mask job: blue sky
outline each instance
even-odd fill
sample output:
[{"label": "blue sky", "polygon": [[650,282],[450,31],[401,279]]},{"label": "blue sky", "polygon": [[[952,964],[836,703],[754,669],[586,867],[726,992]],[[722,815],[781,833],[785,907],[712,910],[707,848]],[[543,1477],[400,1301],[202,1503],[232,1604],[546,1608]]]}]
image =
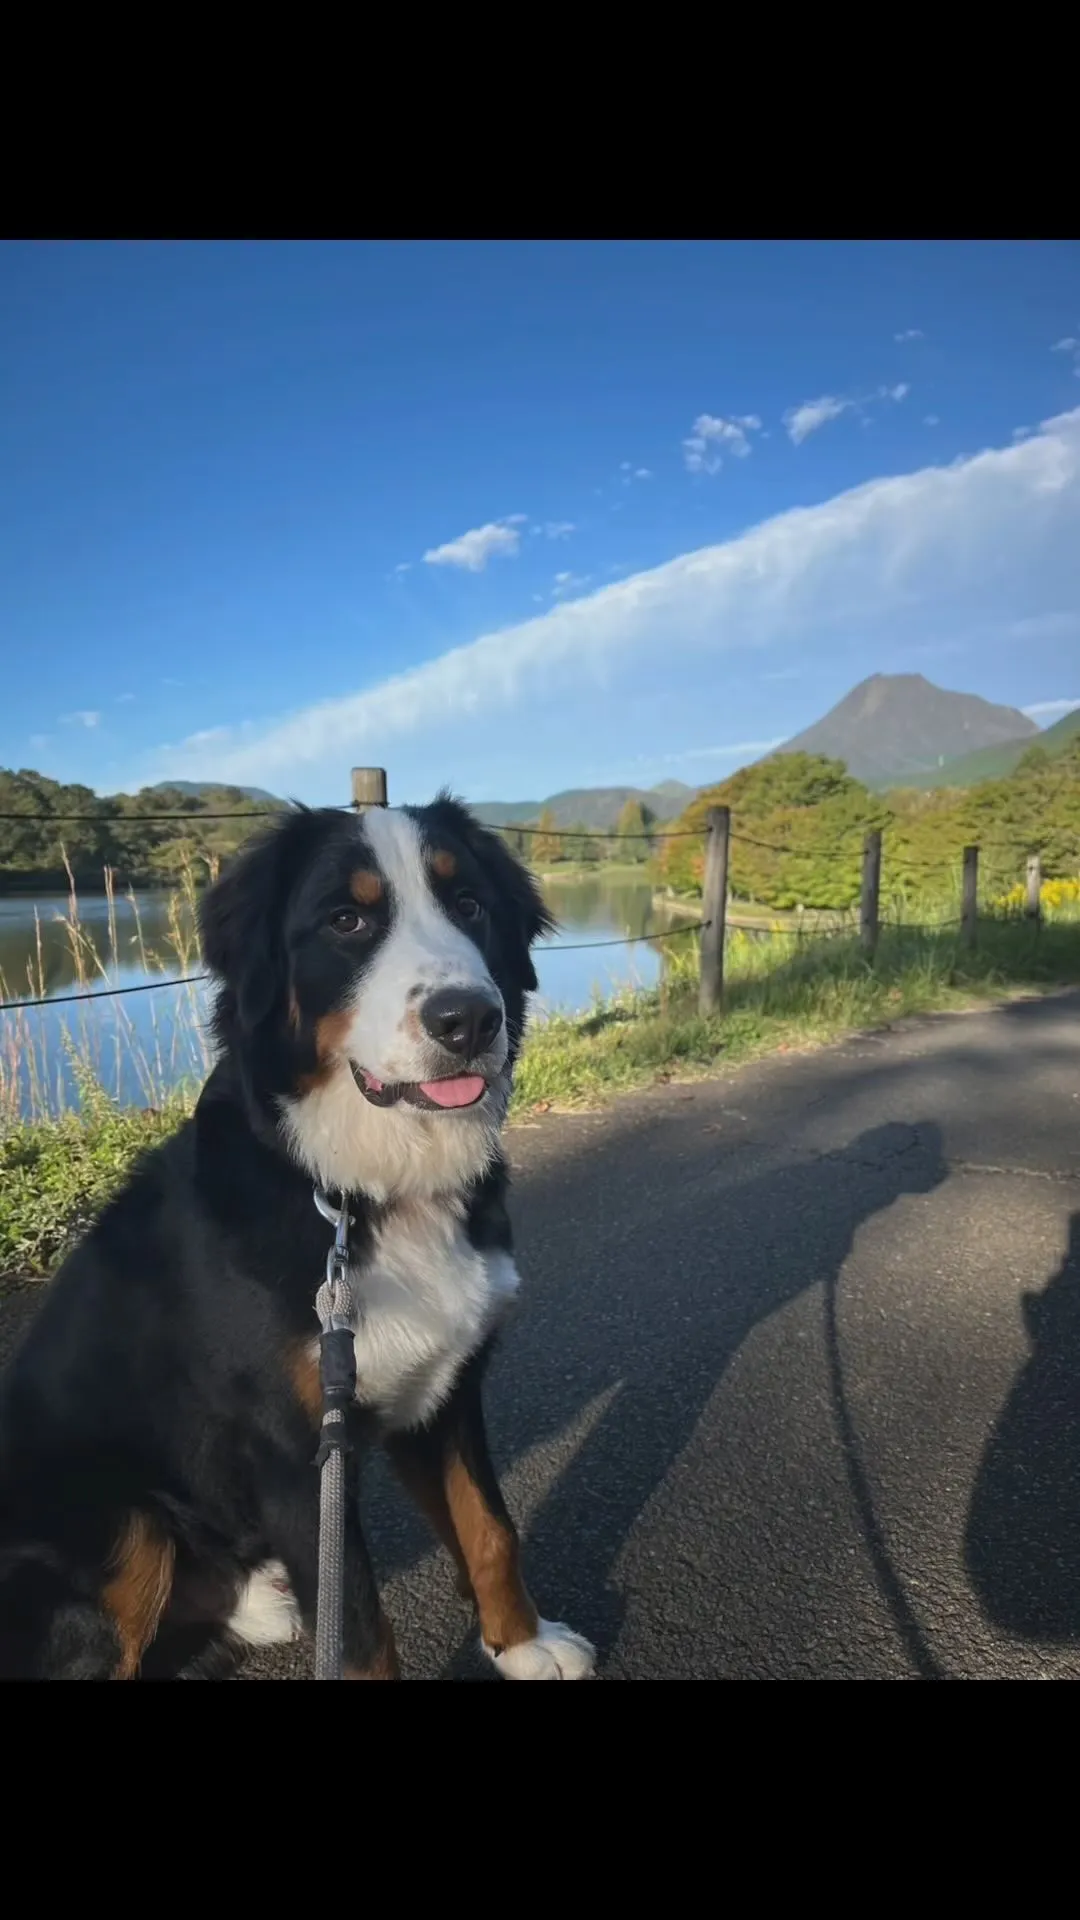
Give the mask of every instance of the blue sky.
[{"label": "blue sky", "polygon": [[868,672],[909,671],[1053,718],[1080,697],[1080,247],[1072,243],[928,244],[9,244],[0,248],[0,335],[5,455],[0,470],[0,761],[111,790],[169,777],[226,778],[321,802],[346,799],[350,764],[386,764],[393,800],[422,799],[446,781],[472,799],[537,797],[566,785],[717,779],[816,717]]}]

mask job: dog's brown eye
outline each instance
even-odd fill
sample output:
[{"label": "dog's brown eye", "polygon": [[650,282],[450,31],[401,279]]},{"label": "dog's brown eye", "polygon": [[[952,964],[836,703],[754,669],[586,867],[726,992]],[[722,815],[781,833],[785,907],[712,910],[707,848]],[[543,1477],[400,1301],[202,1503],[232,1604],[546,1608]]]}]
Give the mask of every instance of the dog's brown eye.
[{"label": "dog's brown eye", "polygon": [[361,931],[367,926],[363,917],[355,907],[337,909],[330,917],[330,925],[337,932],[343,934],[353,934]]},{"label": "dog's brown eye", "polygon": [[483,907],[474,894],[466,891],[458,892],[456,899],[457,908],[462,917],[469,921],[477,919],[483,914]]}]

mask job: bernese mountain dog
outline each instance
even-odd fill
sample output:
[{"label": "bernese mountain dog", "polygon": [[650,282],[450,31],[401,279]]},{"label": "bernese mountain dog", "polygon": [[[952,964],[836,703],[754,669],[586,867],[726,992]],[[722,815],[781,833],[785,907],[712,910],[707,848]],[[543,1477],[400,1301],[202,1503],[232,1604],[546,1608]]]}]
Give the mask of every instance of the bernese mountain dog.
[{"label": "bernese mountain dog", "polygon": [[348,1421],[343,1672],[351,1679],[398,1678],[398,1660],[364,1536],[359,1477],[365,1451],[379,1443],[455,1560],[463,1593],[474,1600],[482,1649],[506,1679],[581,1679],[593,1673],[594,1649],[565,1625],[542,1619],[523,1580],[518,1541],[485,1442],[481,1384],[500,1321],[517,1288],[500,1140],[529,991],[537,986],[529,947],[552,924],[531,878],[501,840],[445,794],[429,806],[352,814],[296,807],[247,845],[204,896],[199,920],[205,961],[215,979],[216,1061],[190,1120],[142,1162],[58,1272],[6,1379],[0,1406],[0,1677],[12,1679],[227,1678],[245,1649],[313,1634],[317,1598],[319,1489],[315,1458],[321,1409],[315,1300],[333,1233],[315,1200],[348,1207],[357,1386]]}]

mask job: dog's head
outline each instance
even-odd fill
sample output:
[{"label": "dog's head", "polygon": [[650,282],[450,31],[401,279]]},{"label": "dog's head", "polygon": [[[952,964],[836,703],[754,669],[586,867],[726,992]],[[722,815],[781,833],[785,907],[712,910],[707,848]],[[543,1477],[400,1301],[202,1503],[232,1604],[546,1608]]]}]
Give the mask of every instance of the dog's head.
[{"label": "dog's head", "polygon": [[200,921],[205,959],[220,982],[215,1027],[222,1047],[239,1057],[250,1084],[276,1100],[291,1148],[305,1166],[329,1185],[381,1195],[454,1184],[486,1164],[501,1124],[524,1020],[526,993],[537,985],[529,947],[552,923],[533,881],[497,835],[481,827],[462,805],[443,795],[428,807],[369,811],[359,818],[331,811],[293,810],[243,850],[203,900]]}]

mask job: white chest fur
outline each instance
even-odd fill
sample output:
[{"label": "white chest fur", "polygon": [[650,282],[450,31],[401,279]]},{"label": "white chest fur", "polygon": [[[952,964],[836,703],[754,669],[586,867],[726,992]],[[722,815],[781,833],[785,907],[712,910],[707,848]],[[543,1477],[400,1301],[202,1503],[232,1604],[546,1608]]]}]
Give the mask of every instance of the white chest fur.
[{"label": "white chest fur", "polygon": [[359,1306],[356,1337],[357,1399],[376,1409],[390,1428],[403,1429],[422,1424],[448,1395],[463,1364],[494,1328],[517,1290],[520,1280],[512,1257],[504,1252],[477,1252],[465,1234],[460,1204],[445,1200],[412,1202],[396,1209],[378,1231],[370,1259],[352,1271],[351,1280]]}]

